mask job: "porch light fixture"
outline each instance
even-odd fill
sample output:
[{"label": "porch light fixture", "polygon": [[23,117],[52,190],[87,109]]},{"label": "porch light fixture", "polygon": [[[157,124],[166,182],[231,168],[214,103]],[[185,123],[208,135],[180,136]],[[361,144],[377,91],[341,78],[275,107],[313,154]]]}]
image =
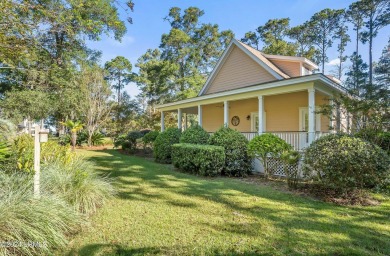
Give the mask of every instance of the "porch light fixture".
[{"label": "porch light fixture", "polygon": [[250,115],[247,115],[246,119],[249,120],[250,120]]}]

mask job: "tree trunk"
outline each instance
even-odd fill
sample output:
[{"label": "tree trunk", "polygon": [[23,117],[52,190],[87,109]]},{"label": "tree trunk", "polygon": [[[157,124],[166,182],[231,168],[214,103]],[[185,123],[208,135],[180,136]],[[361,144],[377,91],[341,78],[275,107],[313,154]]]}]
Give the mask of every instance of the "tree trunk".
[{"label": "tree trunk", "polygon": [[88,132],[88,142],[87,140],[88,147],[92,147],[92,137],[93,133],[89,131]]},{"label": "tree trunk", "polygon": [[77,134],[76,132],[72,132],[71,135],[72,150],[73,151],[75,151],[75,148],[77,140]]},{"label": "tree trunk", "polygon": [[373,79],[373,71],[372,54],[372,45],[373,41],[372,28],[370,28],[370,32],[369,45],[369,83],[371,86]]}]

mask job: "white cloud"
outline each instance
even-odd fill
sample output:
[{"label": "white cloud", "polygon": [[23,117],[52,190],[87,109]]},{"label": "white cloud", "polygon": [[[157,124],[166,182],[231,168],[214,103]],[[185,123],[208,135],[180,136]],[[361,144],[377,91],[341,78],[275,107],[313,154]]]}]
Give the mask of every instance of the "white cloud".
[{"label": "white cloud", "polygon": [[109,40],[108,41],[111,46],[120,47],[124,47],[128,46],[133,43],[135,42],[135,41],[134,37],[128,36],[124,36],[121,41],[118,41],[113,38],[109,38]]},{"label": "white cloud", "polygon": [[334,59],[325,64],[327,66],[335,66],[340,64],[340,62],[339,58],[335,58],[337,59]]}]

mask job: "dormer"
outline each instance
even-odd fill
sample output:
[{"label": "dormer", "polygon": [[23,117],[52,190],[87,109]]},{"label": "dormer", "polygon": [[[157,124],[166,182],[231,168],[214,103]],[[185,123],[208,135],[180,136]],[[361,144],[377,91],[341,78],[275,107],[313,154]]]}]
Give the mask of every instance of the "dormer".
[{"label": "dormer", "polygon": [[318,69],[318,66],[314,63],[307,59],[303,57],[287,56],[276,55],[264,54],[263,52],[263,56],[265,57],[281,70],[286,74],[290,76],[291,77],[297,77],[301,76],[310,75],[312,74],[314,70]]}]

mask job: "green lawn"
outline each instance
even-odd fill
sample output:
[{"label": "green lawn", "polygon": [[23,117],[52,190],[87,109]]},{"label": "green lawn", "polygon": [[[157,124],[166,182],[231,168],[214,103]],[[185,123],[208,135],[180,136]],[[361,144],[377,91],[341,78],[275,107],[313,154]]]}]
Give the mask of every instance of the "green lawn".
[{"label": "green lawn", "polygon": [[70,255],[242,255],[367,255],[390,255],[390,199],[384,200],[379,207],[342,207],[309,199],[278,191],[266,186],[248,184],[236,179],[226,178],[202,178],[177,172],[168,165],[161,165],[145,159],[121,155],[113,149],[106,151],[83,151],[89,158],[97,163],[99,172],[110,173],[118,190],[118,196],[109,202],[92,217],[90,226],[74,238],[70,245]]}]

